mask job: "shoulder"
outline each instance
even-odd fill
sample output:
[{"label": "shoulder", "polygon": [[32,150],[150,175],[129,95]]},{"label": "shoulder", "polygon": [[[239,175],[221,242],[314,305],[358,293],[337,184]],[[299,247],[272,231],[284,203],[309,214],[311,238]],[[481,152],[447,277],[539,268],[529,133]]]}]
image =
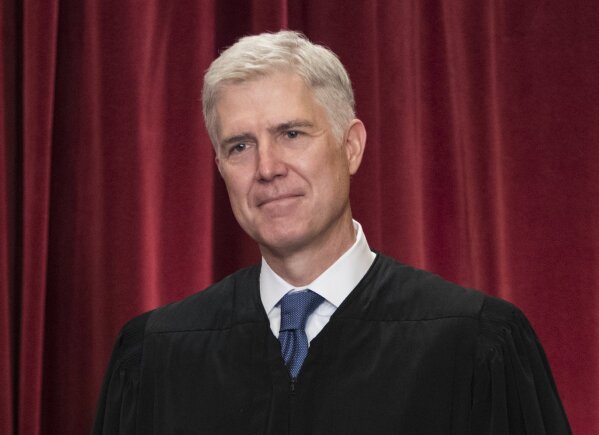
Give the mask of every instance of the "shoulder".
[{"label": "shoulder", "polygon": [[479,329],[477,339],[472,389],[472,426],[476,432],[496,432],[505,433],[508,427],[522,433],[529,431],[541,433],[570,434],[571,432],[545,352],[531,325],[523,313],[511,303],[494,297],[486,297],[480,315]]},{"label": "shoulder", "polygon": [[436,274],[404,264],[379,253],[371,269],[364,278],[363,283],[365,289],[363,293],[375,303],[378,308],[396,317],[408,320],[432,319],[447,317],[467,317],[473,319],[478,319],[486,296],[482,292],[462,286],[444,279]]},{"label": "shoulder", "polygon": [[380,255],[364,280],[363,298],[370,298],[369,304],[377,308],[369,310],[380,318],[403,320],[428,320],[452,318],[467,320],[470,330],[476,338],[476,353],[478,364],[486,365],[491,361],[500,365],[508,359],[516,361],[520,358],[529,359],[531,354],[543,354],[542,347],[532,327],[523,312],[512,303],[489,295],[474,289],[466,288],[446,280],[432,273],[403,264],[391,258]]},{"label": "shoulder", "polygon": [[251,288],[258,285],[259,273],[259,266],[253,266],[237,271],[203,290],[174,303],[162,306],[137,316],[125,324],[121,330],[117,339],[116,348],[121,349],[120,354],[135,353],[135,349],[139,350],[144,338],[148,333],[157,332],[180,331],[207,328],[216,329],[227,326],[231,321],[233,305],[239,302],[238,295],[250,299]]},{"label": "shoulder", "polygon": [[205,329],[221,329],[229,327],[242,313],[236,312],[238,307],[251,307],[259,292],[259,279],[260,267],[256,265],[239,270],[207,288],[180,301],[160,307],[154,311],[148,320],[146,332],[166,332]]},{"label": "shoulder", "polygon": [[369,281],[369,287],[382,289],[380,296],[381,303],[390,306],[403,310],[406,316],[430,318],[455,316],[460,317],[469,317],[476,321],[480,329],[479,334],[486,339],[490,339],[505,331],[514,329],[527,330],[531,329],[530,324],[520,309],[513,304],[505,300],[491,296],[475,289],[465,287],[449,281],[433,273],[403,264],[391,258],[379,254],[378,264],[373,265],[372,275]]},{"label": "shoulder", "polygon": [[150,311],[137,316],[126,323],[121,329],[117,337],[114,347],[111,361],[111,365],[114,364],[119,370],[137,366],[140,361],[142,348],[146,325],[152,311]]},{"label": "shoulder", "polygon": [[420,319],[429,319],[447,317],[468,317],[475,321],[478,329],[479,345],[479,354],[485,354],[506,346],[526,344],[535,347],[539,346],[535,333],[523,312],[515,305],[505,300],[491,296],[480,291],[464,287],[446,280],[435,274],[403,264],[389,257],[381,256],[378,260],[378,265],[370,279],[370,287],[380,289],[379,301],[381,305],[391,307],[405,318]]},{"label": "shoulder", "polygon": [[498,355],[502,357],[509,355],[513,357],[522,352],[527,352],[531,349],[540,350],[541,345],[530,323],[522,311],[511,303],[495,297],[487,296],[481,309],[479,323],[478,359],[483,361]]}]

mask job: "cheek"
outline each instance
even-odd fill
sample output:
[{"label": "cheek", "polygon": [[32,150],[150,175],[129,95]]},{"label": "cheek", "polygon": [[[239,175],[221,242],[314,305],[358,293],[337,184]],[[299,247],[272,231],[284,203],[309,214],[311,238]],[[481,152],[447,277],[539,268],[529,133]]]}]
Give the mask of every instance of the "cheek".
[{"label": "cheek", "polygon": [[233,209],[237,209],[245,200],[245,193],[244,184],[237,178],[229,177],[231,176],[223,176],[231,205]]},{"label": "cheek", "polygon": [[318,178],[317,189],[320,193],[320,201],[324,204],[320,205],[324,207],[343,200],[348,196],[348,177],[342,170],[342,168],[329,166],[324,168]]},{"label": "cheek", "polygon": [[317,169],[322,182],[331,185],[331,190],[341,190],[349,178],[349,169],[348,164],[344,157],[337,153],[332,154],[320,160],[324,163]]}]

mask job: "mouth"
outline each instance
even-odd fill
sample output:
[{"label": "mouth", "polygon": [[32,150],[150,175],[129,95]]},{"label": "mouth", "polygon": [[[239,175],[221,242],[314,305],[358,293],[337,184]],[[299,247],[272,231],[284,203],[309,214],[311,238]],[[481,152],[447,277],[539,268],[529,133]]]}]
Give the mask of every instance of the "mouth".
[{"label": "mouth", "polygon": [[302,196],[301,194],[282,194],[284,195],[279,195],[271,197],[263,198],[259,199],[257,203],[257,207],[261,207],[270,204],[280,203],[298,198]]}]

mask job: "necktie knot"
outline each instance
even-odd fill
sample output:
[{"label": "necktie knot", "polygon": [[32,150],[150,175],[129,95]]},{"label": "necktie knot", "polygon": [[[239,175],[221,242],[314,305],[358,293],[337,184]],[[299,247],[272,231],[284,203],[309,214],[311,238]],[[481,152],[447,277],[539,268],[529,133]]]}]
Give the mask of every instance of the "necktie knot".
[{"label": "necktie knot", "polygon": [[281,324],[280,331],[300,330],[304,330],[308,316],[318,307],[323,300],[322,296],[309,290],[285,294],[280,303],[281,311]]},{"label": "necktie knot", "polygon": [[308,351],[308,341],[305,331],[305,327],[308,316],[321,304],[324,299],[323,297],[309,290],[291,293],[289,293],[282,298],[280,302],[281,314],[281,321],[279,337],[282,355],[292,377],[296,378],[307,355]]}]

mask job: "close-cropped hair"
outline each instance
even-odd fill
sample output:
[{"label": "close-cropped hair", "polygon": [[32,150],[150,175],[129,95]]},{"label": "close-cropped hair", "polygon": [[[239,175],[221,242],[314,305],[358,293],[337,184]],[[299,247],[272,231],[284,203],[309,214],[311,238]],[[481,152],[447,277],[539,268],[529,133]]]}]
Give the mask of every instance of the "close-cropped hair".
[{"label": "close-cropped hair", "polygon": [[316,100],[325,110],[335,138],[341,142],[346,129],[355,115],[355,103],[350,79],[344,67],[337,56],[328,48],[311,42],[301,33],[293,31],[280,31],[276,33],[265,33],[241,38],[233,45],[222,52],[218,58],[214,60],[205,74],[202,96],[204,118],[207,130],[214,147],[218,148],[218,121],[216,106],[219,96],[219,92],[223,87],[261,78],[276,72],[287,72],[299,75],[312,91]]}]

